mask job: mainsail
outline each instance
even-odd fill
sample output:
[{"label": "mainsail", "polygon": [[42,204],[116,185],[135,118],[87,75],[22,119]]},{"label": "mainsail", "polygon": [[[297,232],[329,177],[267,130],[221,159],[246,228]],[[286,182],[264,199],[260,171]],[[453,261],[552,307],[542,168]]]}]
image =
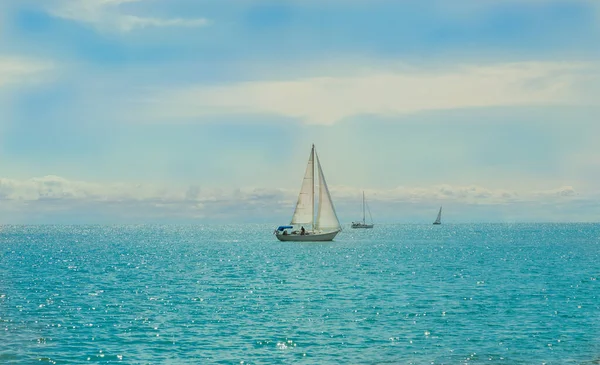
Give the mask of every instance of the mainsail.
[{"label": "mainsail", "polygon": [[312,226],[314,217],[314,146],[312,147],[301,188],[294,213],[291,222],[292,225],[301,225]]},{"label": "mainsail", "polygon": [[442,207],[440,207],[440,209],[436,219],[434,223],[435,224],[441,224],[441,217],[442,211]]}]

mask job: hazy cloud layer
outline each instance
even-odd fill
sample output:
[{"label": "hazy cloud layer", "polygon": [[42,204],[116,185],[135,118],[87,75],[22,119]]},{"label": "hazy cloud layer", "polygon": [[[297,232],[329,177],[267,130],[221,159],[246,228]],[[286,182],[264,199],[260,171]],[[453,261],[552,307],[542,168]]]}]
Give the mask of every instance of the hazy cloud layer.
[{"label": "hazy cloud layer", "polygon": [[33,83],[41,80],[45,73],[53,68],[53,63],[21,57],[7,56],[2,56],[0,53],[0,87],[7,85],[14,84]]},{"label": "hazy cloud layer", "polygon": [[[106,214],[102,221],[118,222],[123,221],[149,220],[215,222],[261,222],[280,219],[284,224],[291,214],[298,193],[294,190],[284,189],[242,188],[229,190],[188,186],[171,187],[148,184],[98,183],[68,180],[57,176],[46,176],[26,180],[0,179],[0,215],[5,223],[15,223],[14,217],[24,214],[37,217],[40,222],[52,222],[55,214],[93,219],[99,214]],[[453,205],[463,210],[469,206],[518,206],[524,204],[577,204],[582,198],[572,187],[567,186],[548,191],[528,191],[520,192],[474,186],[460,186],[441,185],[429,187],[400,187],[393,189],[366,189],[367,197],[379,222],[410,218],[405,211],[393,213],[395,207],[413,207],[413,216],[430,214],[432,209],[440,205]],[[357,216],[361,190],[350,187],[332,186],[331,193],[342,219]],[[456,221],[465,221],[457,217]]]},{"label": "hazy cloud layer", "polygon": [[579,87],[582,81],[587,81],[591,72],[599,71],[595,64],[532,62],[480,66],[470,65],[431,70],[406,66],[399,70],[373,70],[356,67],[352,75],[327,77],[319,77],[272,81],[258,81],[176,89],[150,97],[151,115],[158,118],[190,118],[224,114],[270,114],[297,119],[314,124],[331,124],[356,115],[383,115],[387,116],[433,110],[502,106],[555,105],[566,105],[599,104],[598,100],[587,96]]},{"label": "hazy cloud layer", "polygon": [[49,13],[58,17],[84,23],[89,24],[103,31],[119,31],[128,32],[133,30],[151,27],[200,27],[208,25],[209,21],[204,18],[192,18],[188,19],[180,18],[168,18],[146,17],[129,13],[122,8],[124,4],[138,2],[143,2],[146,0],[65,0],[58,3],[53,7],[49,9]]}]

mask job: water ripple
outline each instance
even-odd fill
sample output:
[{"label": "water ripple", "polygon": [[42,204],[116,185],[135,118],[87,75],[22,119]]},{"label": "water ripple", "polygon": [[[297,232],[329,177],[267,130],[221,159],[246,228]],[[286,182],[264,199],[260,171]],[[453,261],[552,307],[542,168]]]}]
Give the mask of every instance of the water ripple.
[{"label": "water ripple", "polygon": [[3,226],[0,235],[0,363],[161,363],[168,364],[225,363],[246,364],[279,363],[452,364],[599,364],[600,352],[600,280],[600,225],[545,225],[446,225],[439,227],[412,225],[381,225],[370,231],[346,230],[332,243],[281,243],[271,237],[272,227],[262,226]]}]

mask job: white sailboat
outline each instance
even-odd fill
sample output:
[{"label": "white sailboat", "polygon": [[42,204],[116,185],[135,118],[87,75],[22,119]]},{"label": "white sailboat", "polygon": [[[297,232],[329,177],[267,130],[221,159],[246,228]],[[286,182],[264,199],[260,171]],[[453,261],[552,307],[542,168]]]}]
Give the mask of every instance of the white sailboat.
[{"label": "white sailboat", "polygon": [[352,228],[373,228],[374,225],[373,222],[371,214],[370,209],[369,210],[367,205],[367,207],[369,214],[371,222],[370,224],[366,224],[365,209],[366,204],[364,192],[363,190],[362,203],[363,201],[362,209],[363,213],[363,217],[362,222],[358,221],[359,222],[352,222],[351,227]]},{"label": "white sailboat", "polygon": [[[329,192],[316,150],[313,144],[298,199],[290,225],[278,227],[274,232],[277,238],[281,241],[331,241],[342,230]],[[316,219],[314,219],[315,199],[315,170],[318,177],[318,185],[319,189],[318,196],[318,207]]]},{"label": "white sailboat", "polygon": [[436,220],[432,223],[435,225],[440,225],[441,223],[441,217],[442,211],[442,207],[440,207]]}]

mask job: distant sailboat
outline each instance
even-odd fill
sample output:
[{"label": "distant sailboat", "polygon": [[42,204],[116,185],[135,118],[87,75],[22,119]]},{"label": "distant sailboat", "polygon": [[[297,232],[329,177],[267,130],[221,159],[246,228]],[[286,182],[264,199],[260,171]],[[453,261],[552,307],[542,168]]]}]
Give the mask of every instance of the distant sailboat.
[{"label": "distant sailboat", "polygon": [[440,207],[436,220],[432,223],[435,225],[440,225],[441,223],[441,217],[442,211],[442,207]]},{"label": "distant sailboat", "polygon": [[[315,146],[313,145],[293,216],[290,225],[284,226],[279,226],[274,233],[279,241],[331,241],[342,230],[334,207],[316,151]],[[314,219],[315,197],[315,169],[318,176],[319,186],[319,202],[316,219]]]},{"label": "distant sailboat", "polygon": [[365,218],[365,207],[366,205],[364,191],[363,192],[363,200],[362,198],[363,206],[362,204],[363,217],[362,222],[352,222],[351,228],[373,228],[374,225],[373,222],[370,210],[367,205],[367,207],[369,214],[371,223],[367,225]]}]

